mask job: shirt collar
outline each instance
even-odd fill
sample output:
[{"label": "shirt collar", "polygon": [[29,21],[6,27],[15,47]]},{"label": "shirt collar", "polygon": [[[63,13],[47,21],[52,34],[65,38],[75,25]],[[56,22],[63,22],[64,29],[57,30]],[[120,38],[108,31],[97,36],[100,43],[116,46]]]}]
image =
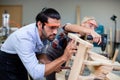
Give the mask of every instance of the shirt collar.
[{"label": "shirt collar", "polygon": [[39,35],[38,29],[36,25],[35,28],[36,26],[35,30],[36,36],[37,43],[36,41],[37,45],[44,46],[44,45]]}]

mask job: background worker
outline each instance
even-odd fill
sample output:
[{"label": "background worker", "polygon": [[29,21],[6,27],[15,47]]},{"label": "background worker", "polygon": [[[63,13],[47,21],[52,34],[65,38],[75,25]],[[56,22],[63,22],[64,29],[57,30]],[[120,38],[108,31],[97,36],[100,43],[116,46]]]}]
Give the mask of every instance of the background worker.
[{"label": "background worker", "polygon": [[[80,25],[83,26],[87,27],[85,28],[90,28],[91,30],[95,30],[98,26],[97,22],[94,17],[90,16],[85,16],[82,20]],[[86,40],[87,40],[87,37],[88,35],[81,34],[81,38],[82,38]],[[94,40],[91,41],[93,42]],[[96,38],[92,38],[94,39]]]},{"label": "background worker", "polygon": [[[80,37],[85,37],[85,35],[92,35],[93,39],[93,41],[98,43],[98,45],[101,41],[100,40],[100,35],[95,37],[95,34],[99,35],[93,30],[97,27],[97,23],[94,17],[84,17],[82,21],[80,26],[78,25],[68,24],[65,26],[63,28],[57,35],[55,39],[52,41],[51,45],[47,45],[47,47],[45,49],[44,53],[46,53],[50,61],[52,61],[63,55],[64,50],[68,42],[68,41],[67,33],[69,32],[73,32],[78,33],[82,36]],[[56,80],[55,75],[56,72],[53,72],[53,73],[47,76],[46,79],[49,80]],[[61,70],[60,68],[58,71]],[[67,31],[68,30],[70,31]]]},{"label": "background worker", "polygon": [[98,27],[98,26],[97,22],[94,17],[90,16],[85,16],[81,22],[81,24],[79,25],[87,27],[93,30],[96,30],[94,29]]}]

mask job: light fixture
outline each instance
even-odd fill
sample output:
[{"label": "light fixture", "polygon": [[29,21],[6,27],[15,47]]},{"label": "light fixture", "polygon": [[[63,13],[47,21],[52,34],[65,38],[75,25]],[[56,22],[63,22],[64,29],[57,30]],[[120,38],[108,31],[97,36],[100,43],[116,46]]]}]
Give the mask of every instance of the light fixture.
[{"label": "light fixture", "polygon": [[117,17],[118,16],[114,15],[111,17],[111,20],[115,21]]}]

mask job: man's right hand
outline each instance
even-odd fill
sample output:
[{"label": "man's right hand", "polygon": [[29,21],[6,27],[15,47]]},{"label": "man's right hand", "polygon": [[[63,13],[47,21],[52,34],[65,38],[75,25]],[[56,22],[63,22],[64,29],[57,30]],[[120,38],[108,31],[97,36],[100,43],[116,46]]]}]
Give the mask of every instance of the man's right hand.
[{"label": "man's right hand", "polygon": [[93,41],[98,43],[99,45],[102,41],[101,35],[100,35],[93,30],[92,29],[90,35],[92,35],[93,39]]},{"label": "man's right hand", "polygon": [[71,40],[68,44],[64,51],[64,53],[62,57],[63,57],[67,60],[66,61],[70,59],[73,54],[77,52],[77,45],[75,44],[75,40]]}]

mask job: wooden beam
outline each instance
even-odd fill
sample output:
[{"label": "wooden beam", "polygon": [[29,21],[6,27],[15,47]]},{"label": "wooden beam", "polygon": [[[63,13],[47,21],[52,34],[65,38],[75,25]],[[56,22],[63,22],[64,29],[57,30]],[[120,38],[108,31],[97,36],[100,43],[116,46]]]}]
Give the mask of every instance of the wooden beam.
[{"label": "wooden beam", "polygon": [[106,77],[110,80],[120,80],[120,76],[116,75],[115,74],[110,72],[111,73],[108,73]]},{"label": "wooden beam", "polygon": [[80,6],[78,5],[76,9],[76,15],[77,21],[77,25],[80,25]]},{"label": "wooden beam", "polygon": [[116,59],[119,52],[119,49],[116,49],[113,57],[112,62],[114,63]]},{"label": "wooden beam", "polygon": [[80,72],[82,69],[82,67],[85,56],[87,49],[87,47],[80,46],[82,45],[81,43],[78,47],[78,48],[75,59],[74,59],[72,67],[70,73],[68,80],[77,80]]},{"label": "wooden beam", "polygon": [[85,41],[78,37],[80,36],[76,35],[78,34],[68,33],[68,37],[75,40],[77,42],[81,44],[83,44],[83,46],[85,46],[89,48],[92,48],[93,46],[94,45],[90,43],[86,41]]},{"label": "wooden beam", "polygon": [[69,36],[72,40],[73,39],[78,43],[77,52],[74,60],[73,63],[70,73],[69,78],[68,76],[68,80],[77,80],[80,74],[83,69],[84,65],[83,67],[84,64],[83,63],[85,59],[88,59],[86,58],[87,52],[89,49],[92,49],[90,48],[94,46],[92,44],[81,39],[75,34],[71,33],[68,33],[68,38]]}]

